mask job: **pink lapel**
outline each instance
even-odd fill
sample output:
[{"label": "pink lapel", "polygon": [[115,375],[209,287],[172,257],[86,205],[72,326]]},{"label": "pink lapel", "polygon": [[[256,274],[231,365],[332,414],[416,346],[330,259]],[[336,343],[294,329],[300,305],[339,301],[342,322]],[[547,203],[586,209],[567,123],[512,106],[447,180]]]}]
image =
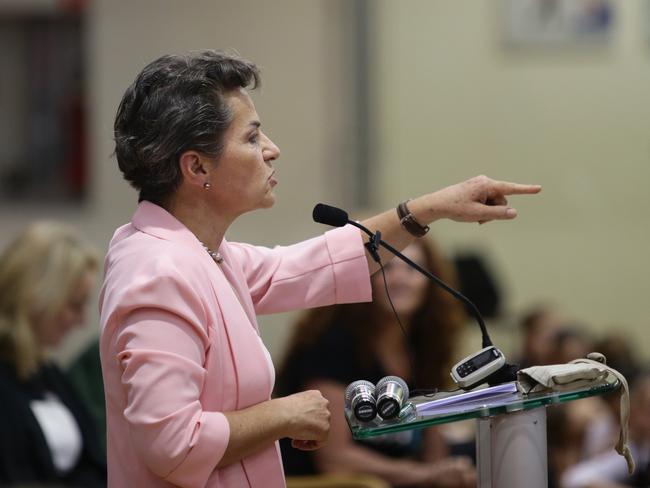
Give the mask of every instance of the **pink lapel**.
[{"label": "pink lapel", "polygon": [[[209,256],[196,236],[171,214],[161,207],[147,201],[143,201],[139,205],[132,219],[132,223],[138,230],[162,239],[191,246],[193,250],[202,255],[208,270],[219,268]],[[220,275],[224,282],[219,281],[219,285],[226,285],[233,293],[233,297],[242,307],[252,326],[259,335],[259,331],[252,301],[248,289],[241,285],[246,283],[245,278],[232,262],[232,256],[229,251],[227,242],[225,238],[219,249],[225,259],[225,264],[222,268],[220,273],[209,273],[212,279],[214,275]]]},{"label": "pink lapel", "polygon": [[[259,402],[268,398],[258,398],[260,388],[242,388],[241,382],[257,381],[257,378],[250,378],[251,374],[257,377],[261,368],[265,368],[265,358],[259,344],[259,333],[249,289],[245,288],[246,280],[234,262],[232,266],[226,265],[223,270],[214,262],[193,233],[165,209],[144,200],[139,205],[131,221],[132,225],[139,230],[155,237],[187,246],[192,259],[200,259],[212,286],[214,299],[218,310],[213,311],[220,314],[228,342],[236,372],[237,388],[237,408]],[[233,257],[228,251],[228,244],[224,241],[220,248],[225,260],[229,260]],[[260,354],[244,354],[257,350]],[[244,323],[243,317],[247,317],[249,324]]]},{"label": "pink lapel", "polygon": [[253,302],[248,288],[246,279],[241,270],[238,264],[233,261],[234,258],[230,252],[228,242],[224,239],[219,249],[219,251],[224,258],[223,263],[219,266],[222,272],[231,285],[234,292],[240,300],[240,302],[250,322],[253,326],[258,335],[260,335]]}]

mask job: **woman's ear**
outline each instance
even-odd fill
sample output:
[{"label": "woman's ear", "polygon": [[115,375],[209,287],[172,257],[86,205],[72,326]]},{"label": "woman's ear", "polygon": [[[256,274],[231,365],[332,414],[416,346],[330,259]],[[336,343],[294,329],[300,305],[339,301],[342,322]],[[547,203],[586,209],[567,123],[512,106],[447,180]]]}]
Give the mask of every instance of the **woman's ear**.
[{"label": "woman's ear", "polygon": [[209,183],[209,173],[208,160],[196,151],[187,151],[182,153],[179,159],[179,165],[183,180],[193,186],[204,187],[206,183]]}]

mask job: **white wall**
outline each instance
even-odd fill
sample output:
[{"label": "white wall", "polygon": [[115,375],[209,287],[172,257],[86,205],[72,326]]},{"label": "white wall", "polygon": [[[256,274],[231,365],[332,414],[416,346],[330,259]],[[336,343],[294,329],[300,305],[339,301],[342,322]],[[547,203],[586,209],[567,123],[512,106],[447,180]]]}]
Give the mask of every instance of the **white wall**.
[{"label": "white wall", "polygon": [[434,225],[434,232],[449,249],[482,248],[493,260],[508,287],[508,310],[516,312],[541,299],[555,303],[571,316],[588,322],[596,330],[618,327],[636,341],[643,356],[650,357],[647,303],[650,271],[647,244],[650,239],[650,88],[649,4],[640,0],[615,2],[618,26],[611,45],[603,50],[569,49],[506,49],[500,30],[500,0],[479,0],[471,2],[418,0],[393,1],[376,0],[374,69],[377,136],[376,150],[382,201],[384,205],[482,173],[498,178],[542,184],[545,190],[536,198],[511,198],[520,215],[516,222],[491,224],[482,227],[444,222]]}]

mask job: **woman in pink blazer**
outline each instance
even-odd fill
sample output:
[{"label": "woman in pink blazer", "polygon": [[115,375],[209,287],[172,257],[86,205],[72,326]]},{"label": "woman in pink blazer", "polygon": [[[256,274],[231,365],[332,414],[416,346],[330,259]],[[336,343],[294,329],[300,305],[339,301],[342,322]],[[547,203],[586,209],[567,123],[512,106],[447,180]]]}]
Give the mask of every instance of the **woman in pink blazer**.
[{"label": "woman in pink blazer", "polygon": [[[325,442],[329,428],[328,404],[318,391],[309,391],[271,400],[275,370],[259,335],[255,314],[275,312],[371,299],[369,276],[377,266],[367,255],[358,229],[347,226],[294,246],[270,249],[225,241],[224,236],[231,223],[244,212],[273,206],[277,181],[272,164],[280,151],[262,131],[260,121],[246,89],[258,85],[258,70],[250,61],[211,51],[189,56],[165,56],[148,65],[127,90],[118,109],[115,123],[116,157],[124,177],[139,191],[139,204],[131,221],[115,232],[105,262],[105,277],[100,299],[102,333],[100,347],[107,407],[108,473],[110,487],[281,487],[285,485],[277,440],[288,436],[297,449],[316,449]],[[517,212],[507,205],[506,194],[538,192],[541,187],[508,183],[478,177],[407,202],[408,219],[400,219],[394,209],[363,222],[399,248],[405,247],[433,221],[443,217],[472,222],[514,218]]]}]

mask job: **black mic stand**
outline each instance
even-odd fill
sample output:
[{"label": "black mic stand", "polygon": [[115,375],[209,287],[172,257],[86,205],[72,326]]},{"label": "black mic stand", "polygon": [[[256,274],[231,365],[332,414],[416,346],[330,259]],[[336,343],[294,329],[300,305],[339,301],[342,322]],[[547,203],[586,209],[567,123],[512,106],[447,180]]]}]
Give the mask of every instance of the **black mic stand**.
[{"label": "black mic stand", "polygon": [[[380,246],[384,248],[403,261],[431,280],[465,304],[477,321],[481,330],[482,336],[482,348],[493,346],[483,319],[478,309],[475,304],[461,293],[451,287],[434,275],[417,264],[381,239],[381,232],[377,230],[374,234],[364,226],[357,222],[347,219],[347,223],[360,229],[369,236],[369,240],[365,245],[375,262],[381,264],[381,259],[378,252]],[[486,382],[491,386],[516,380],[516,374],[518,370],[518,365],[506,363],[498,370],[486,378]]]}]

